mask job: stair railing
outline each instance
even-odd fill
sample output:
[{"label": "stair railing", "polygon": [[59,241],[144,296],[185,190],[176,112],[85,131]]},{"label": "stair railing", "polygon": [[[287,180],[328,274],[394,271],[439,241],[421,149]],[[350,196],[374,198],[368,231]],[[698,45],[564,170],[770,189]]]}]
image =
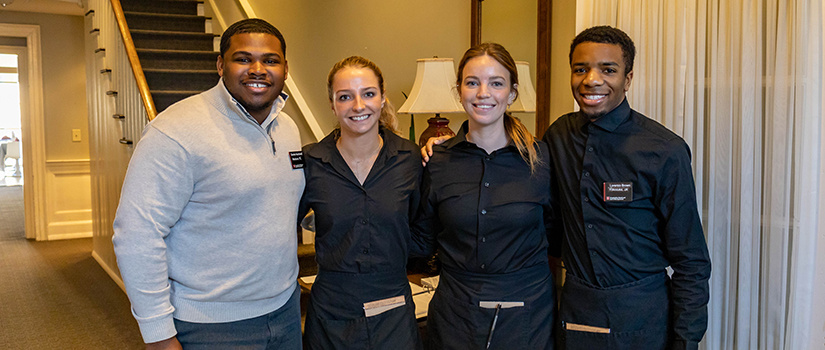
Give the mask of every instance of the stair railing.
[{"label": "stair railing", "polygon": [[148,85],[141,66],[135,46],[130,33],[122,7],[119,0],[111,0],[111,5],[124,46],[128,58],[131,66],[131,71],[133,72],[140,96],[144,106],[149,122],[156,117],[157,113]]},{"label": "stair railing", "polygon": [[116,141],[127,146],[137,143],[146,124],[157,115],[155,107],[129,31],[125,21],[125,17],[119,0],[89,0],[87,18],[93,28],[89,32],[90,41],[93,46],[93,58],[86,64],[90,74],[86,84],[92,84],[89,108],[90,118],[107,131],[107,140],[102,140],[104,148],[114,135]]}]

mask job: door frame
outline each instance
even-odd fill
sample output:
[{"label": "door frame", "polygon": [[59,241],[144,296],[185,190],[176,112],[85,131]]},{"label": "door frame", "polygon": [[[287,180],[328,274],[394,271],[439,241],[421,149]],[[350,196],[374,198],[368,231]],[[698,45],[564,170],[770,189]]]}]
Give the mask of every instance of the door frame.
[{"label": "door frame", "polygon": [[9,37],[21,37],[26,39],[26,53],[25,62],[21,62],[20,66],[26,65],[24,69],[18,71],[21,82],[25,81],[27,86],[22,89],[21,94],[21,124],[23,161],[24,175],[23,173],[24,192],[25,228],[26,238],[39,240],[47,240],[45,205],[45,167],[46,159],[45,148],[44,111],[40,25],[0,23],[0,33]]}]

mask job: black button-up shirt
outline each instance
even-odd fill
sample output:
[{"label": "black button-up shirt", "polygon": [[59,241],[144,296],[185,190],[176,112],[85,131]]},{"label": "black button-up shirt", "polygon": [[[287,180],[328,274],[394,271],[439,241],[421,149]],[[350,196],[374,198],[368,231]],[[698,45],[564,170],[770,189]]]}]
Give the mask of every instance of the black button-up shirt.
[{"label": "black button-up shirt", "polygon": [[[690,151],[683,139],[660,124],[631,109],[626,99],[619,107],[592,122],[579,111],[561,117],[549,127],[543,138],[549,145],[557,195],[565,236],[562,246],[562,257],[568,272],[597,286],[608,287],[629,283],[662,272],[668,265],[673,268],[671,297],[677,338],[698,342],[705,332],[707,323],[708,281],[711,269],[708,251],[697,207],[695,187],[691,168]],[[627,201],[618,201],[608,188],[612,184],[626,187],[629,182],[633,191]]]},{"label": "black button-up shirt", "polygon": [[[440,260],[445,267],[480,273],[508,273],[539,264],[547,264],[548,234],[544,221],[550,219],[550,176],[547,147],[543,142],[537,142],[537,148],[542,162],[532,175],[529,166],[521,157],[516,147],[511,144],[490,154],[466,140],[467,126],[465,122],[456,136],[442,144],[434,147],[433,154],[425,169],[422,185],[422,208],[414,227],[412,255],[428,255],[438,244]],[[560,235],[551,235],[551,247],[559,247]]]},{"label": "black button-up shirt", "polygon": [[419,186],[422,170],[420,151],[416,145],[382,128],[380,133],[385,143],[362,186],[337,149],[336,144],[340,131],[333,131],[321,141],[304,147],[306,185],[299,211],[301,219],[311,207],[315,212],[316,235],[315,239],[316,259],[320,269],[339,272],[360,273],[405,271],[410,239],[410,222],[418,208],[420,192]]}]

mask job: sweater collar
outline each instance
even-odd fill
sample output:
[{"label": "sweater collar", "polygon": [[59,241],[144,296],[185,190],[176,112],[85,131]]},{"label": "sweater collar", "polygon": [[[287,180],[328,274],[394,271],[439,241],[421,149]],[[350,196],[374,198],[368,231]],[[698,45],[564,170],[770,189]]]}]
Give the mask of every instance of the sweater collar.
[{"label": "sweater collar", "polygon": [[[212,104],[225,115],[231,118],[237,118],[257,124],[257,122],[246,110],[229,92],[224,83],[223,78],[221,78],[216,86],[206,92],[216,96],[219,103]],[[282,91],[273,103],[271,109],[270,113],[260,126],[265,129],[279,116],[289,97],[287,93]]]}]

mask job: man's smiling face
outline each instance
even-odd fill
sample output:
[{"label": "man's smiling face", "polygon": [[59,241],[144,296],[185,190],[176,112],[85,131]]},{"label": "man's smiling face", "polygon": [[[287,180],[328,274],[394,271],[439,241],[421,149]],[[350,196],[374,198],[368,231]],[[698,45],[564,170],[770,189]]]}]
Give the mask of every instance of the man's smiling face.
[{"label": "man's smiling face", "polygon": [[625,72],[626,68],[621,47],[616,44],[589,42],[583,42],[575,47],[571,57],[571,86],[573,95],[583,113],[592,120],[607,114],[621,104],[625,97],[625,93],[630,88],[633,72]]},{"label": "man's smiling face", "polygon": [[279,39],[273,35],[262,33],[241,33],[231,37],[229,47],[223,56],[218,56],[217,67],[227,89],[234,98],[260,123],[267,117],[273,103],[282,92],[288,69],[287,63]]}]

